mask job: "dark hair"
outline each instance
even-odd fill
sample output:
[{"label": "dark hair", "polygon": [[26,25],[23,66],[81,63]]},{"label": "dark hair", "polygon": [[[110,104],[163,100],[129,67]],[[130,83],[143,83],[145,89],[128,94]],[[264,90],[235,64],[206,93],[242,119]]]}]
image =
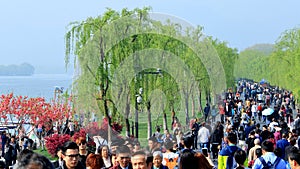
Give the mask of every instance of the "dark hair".
[{"label": "dark hair", "polygon": [[173,145],[174,145],[172,141],[168,141],[164,143],[166,149],[168,150],[172,150],[173,149]]},{"label": "dark hair", "polygon": [[295,160],[298,164],[299,166],[300,162],[300,150],[299,150],[296,148],[292,148],[288,155],[288,156],[291,160]]},{"label": "dark hair", "polygon": [[116,153],[117,155],[123,153],[130,153],[130,151],[129,147],[125,145],[120,145],[122,146],[117,147]]},{"label": "dark hair", "polygon": [[26,153],[28,154],[24,154],[20,159],[19,157],[18,162],[14,168],[19,169],[25,169],[39,166],[39,168],[46,169],[54,169],[54,167],[50,160],[44,156],[41,155],[36,153]]},{"label": "dark hair", "polygon": [[246,152],[243,150],[240,149],[238,150],[234,153],[234,158],[236,162],[236,163],[241,165],[244,164],[244,163],[246,159]]},{"label": "dark hair", "polygon": [[229,133],[228,134],[227,138],[229,141],[230,142],[234,144],[238,143],[237,142],[237,137],[236,133],[232,132],[231,132]]},{"label": "dark hair", "polygon": [[266,151],[269,152],[273,152],[274,150],[274,146],[272,142],[268,140],[266,140],[264,141],[263,142],[261,145],[261,148]]},{"label": "dark hair", "polygon": [[153,142],[154,143],[158,142],[157,141],[156,137],[152,136],[154,137],[150,137],[148,140]]},{"label": "dark hair", "polygon": [[179,169],[186,169],[197,168],[195,161],[195,155],[194,157],[195,152],[194,151],[189,149],[185,149],[181,154],[179,165]]},{"label": "dark hair", "polygon": [[261,157],[262,155],[262,149],[261,148],[257,148],[255,151],[257,158]]},{"label": "dark hair", "polygon": [[65,143],[64,144],[61,148],[62,149],[62,153],[65,154],[68,149],[75,149],[79,150],[79,147],[78,146],[75,142],[69,141]]},{"label": "dark hair", "polygon": [[277,157],[281,157],[282,156],[282,152],[281,148],[276,148],[274,149],[274,153]]},{"label": "dark hair", "polygon": [[293,147],[295,145],[297,140],[296,139],[295,137],[291,137],[289,143],[290,141],[290,143]]},{"label": "dark hair", "polygon": [[193,146],[194,139],[191,137],[185,137],[184,140],[184,146],[188,148],[191,148],[192,144]]}]

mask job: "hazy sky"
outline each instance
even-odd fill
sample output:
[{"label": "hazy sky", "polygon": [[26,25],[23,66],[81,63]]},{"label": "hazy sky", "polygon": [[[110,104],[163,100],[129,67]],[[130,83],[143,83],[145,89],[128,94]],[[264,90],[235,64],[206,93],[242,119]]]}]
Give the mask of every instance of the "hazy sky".
[{"label": "hazy sky", "polygon": [[0,65],[17,64],[27,62],[35,66],[37,73],[65,73],[64,64],[64,36],[66,32],[66,26],[73,21],[81,21],[91,16],[95,17],[102,14],[108,7],[116,10],[120,10],[126,7],[130,9],[137,7],[151,6],[154,12],[160,12],[176,16],[184,19],[194,25],[200,25],[204,27],[204,33],[210,35],[223,41],[227,41],[230,46],[242,50],[256,43],[274,43],[283,31],[293,28],[300,25],[300,13],[299,11],[300,1],[296,0],[276,1],[272,0],[193,0],[150,0],[148,1],[136,0],[51,0],[45,1],[37,0],[0,0]]}]

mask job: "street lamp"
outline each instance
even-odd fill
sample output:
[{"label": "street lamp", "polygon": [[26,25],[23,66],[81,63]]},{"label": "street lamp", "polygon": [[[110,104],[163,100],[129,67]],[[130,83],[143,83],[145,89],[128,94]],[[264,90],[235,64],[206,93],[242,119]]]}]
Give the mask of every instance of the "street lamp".
[{"label": "street lamp", "polygon": [[142,103],[142,99],[143,99],[141,95],[142,95],[143,91],[143,88],[139,88],[138,94],[136,95],[135,106],[136,111],[135,114],[135,130],[136,130],[135,132],[136,136],[134,137],[138,138],[138,112],[139,114],[138,108],[138,104]]}]

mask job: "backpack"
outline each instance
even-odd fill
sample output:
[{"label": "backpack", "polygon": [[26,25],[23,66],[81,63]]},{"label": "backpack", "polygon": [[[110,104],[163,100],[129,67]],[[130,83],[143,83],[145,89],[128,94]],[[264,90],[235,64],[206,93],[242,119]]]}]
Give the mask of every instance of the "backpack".
[{"label": "backpack", "polygon": [[266,163],[266,161],[261,157],[259,157],[259,159],[263,165],[263,168],[261,169],[275,169],[279,162],[280,162],[281,158],[277,157],[273,164],[271,164],[271,162]]},{"label": "backpack", "polygon": [[[229,150],[230,154],[227,159],[226,165],[226,169],[234,169],[238,166],[236,160],[235,162],[234,153],[237,151],[241,149],[238,147],[237,148],[235,151],[230,150],[232,149],[227,149]],[[232,164],[231,166],[229,165]]]}]

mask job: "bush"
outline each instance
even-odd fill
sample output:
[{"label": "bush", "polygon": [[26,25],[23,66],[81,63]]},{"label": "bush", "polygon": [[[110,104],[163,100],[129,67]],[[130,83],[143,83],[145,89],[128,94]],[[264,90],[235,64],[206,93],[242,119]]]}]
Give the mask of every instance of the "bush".
[{"label": "bush", "polygon": [[54,134],[51,136],[45,137],[45,145],[49,154],[53,157],[57,156],[56,155],[56,151],[58,147],[63,146],[64,143],[71,140],[69,139],[71,138],[69,134],[64,134],[62,135],[58,134]]}]

